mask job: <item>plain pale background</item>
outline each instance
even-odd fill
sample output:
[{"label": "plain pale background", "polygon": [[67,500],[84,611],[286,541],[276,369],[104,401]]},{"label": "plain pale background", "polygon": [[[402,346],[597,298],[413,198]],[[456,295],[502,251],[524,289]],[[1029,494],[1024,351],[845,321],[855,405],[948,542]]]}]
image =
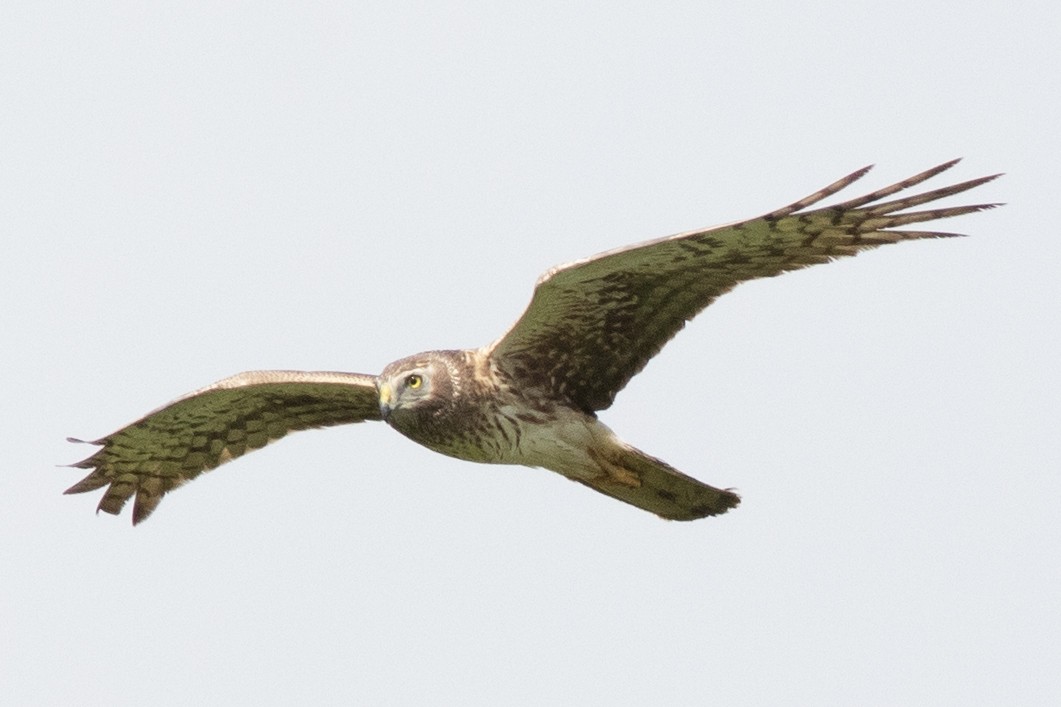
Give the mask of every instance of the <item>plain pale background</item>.
[{"label": "plain pale background", "polygon": [[[0,474],[0,699],[7,704],[437,703],[582,704],[1056,704],[1061,698],[1061,480],[1058,258],[1060,24],[1053,3],[847,2],[777,4],[527,3],[5,3],[0,11],[0,190],[3,470]],[[424,349],[477,346],[497,337],[525,307],[535,278],[550,266],[635,241],[757,215],[795,200],[868,163],[879,164],[847,197],[879,187],[958,155],[968,158],[931,187],[1005,170],[1007,176],[951,203],[1009,202],[1004,208],[939,224],[972,237],[903,245],[737,289],[688,326],[602,416],[623,437],[709,483],[738,488],[745,503],[725,517],[684,524],[664,522],[539,470],[471,465],[432,454],[378,424],[302,433],[223,468],[170,495],[145,525],[93,513],[100,494],[61,496],[85,472],[57,467],[90,454],[64,437],[97,438],[184,392],[246,368],[294,368],[377,372],[389,361]]]}]

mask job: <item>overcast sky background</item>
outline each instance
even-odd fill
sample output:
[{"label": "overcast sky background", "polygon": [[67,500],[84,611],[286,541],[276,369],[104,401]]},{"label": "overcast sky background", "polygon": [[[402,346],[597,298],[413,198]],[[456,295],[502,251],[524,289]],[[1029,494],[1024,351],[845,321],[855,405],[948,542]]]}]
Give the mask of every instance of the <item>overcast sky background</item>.
[{"label": "overcast sky background", "polygon": [[[231,3],[4,3],[0,10],[0,188],[3,471],[0,475],[0,699],[8,704],[410,703],[725,704],[1056,704],[1061,698],[1061,403],[1061,237],[1058,233],[1061,26],[1054,3],[847,2],[627,4]],[[60,495],[85,472],[58,467],[92,453],[64,437],[98,438],[176,396],[243,369],[292,368],[377,372],[389,361],[424,349],[479,346],[497,337],[526,306],[535,278],[550,266],[635,241],[757,215],[793,201],[870,162],[879,166],[846,196],[877,188],[959,155],[967,159],[930,186],[1006,171],[1006,176],[951,203],[1008,202],[1006,207],[939,224],[972,237],[906,244],[737,289],[687,327],[601,417],[624,438],[710,484],[739,489],[744,505],[722,518],[668,523],[540,470],[473,465],[429,453],[380,424],[301,433],[225,466],[167,497],[147,524],[93,513],[100,494]]]}]

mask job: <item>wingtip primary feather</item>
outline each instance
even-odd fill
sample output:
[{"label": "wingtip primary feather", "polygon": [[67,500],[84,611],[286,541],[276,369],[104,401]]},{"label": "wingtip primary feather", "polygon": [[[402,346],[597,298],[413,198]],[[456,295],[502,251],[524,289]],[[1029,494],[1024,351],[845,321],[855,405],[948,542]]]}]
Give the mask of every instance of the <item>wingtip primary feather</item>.
[{"label": "wingtip primary feather", "polygon": [[86,444],[99,446],[105,444],[105,439],[97,440],[86,440],[79,438],[69,436],[65,438],[67,442],[78,444]]},{"label": "wingtip primary feather", "polygon": [[777,210],[771,212],[763,217],[768,220],[779,220],[820,202],[840,192],[866,175],[875,165],[869,164],[841,178],[812,194]]}]

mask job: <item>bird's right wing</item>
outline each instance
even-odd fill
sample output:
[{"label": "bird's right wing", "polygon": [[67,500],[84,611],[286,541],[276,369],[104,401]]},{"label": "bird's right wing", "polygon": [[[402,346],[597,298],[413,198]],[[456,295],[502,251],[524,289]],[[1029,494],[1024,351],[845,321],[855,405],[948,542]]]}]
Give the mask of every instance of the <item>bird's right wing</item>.
[{"label": "bird's right wing", "polygon": [[102,447],[88,458],[70,466],[93,470],[90,474],[65,492],[69,494],[91,491],[109,485],[97,509],[116,515],[134,494],[133,524],[148,518],[166,492],[223,463],[298,430],[381,419],[374,376],[353,373],[284,371],[251,371],[229,377],[180,398],[104,438],[91,442]]}]

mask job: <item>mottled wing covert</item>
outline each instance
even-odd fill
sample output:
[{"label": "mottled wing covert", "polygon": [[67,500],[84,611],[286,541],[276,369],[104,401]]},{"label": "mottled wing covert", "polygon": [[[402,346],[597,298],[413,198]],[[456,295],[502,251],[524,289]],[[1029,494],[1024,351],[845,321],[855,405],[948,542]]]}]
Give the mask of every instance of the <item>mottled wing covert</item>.
[{"label": "mottled wing covert", "polygon": [[116,515],[134,494],[133,523],[138,523],[150,515],[166,492],[225,462],[298,430],[381,419],[374,376],[340,372],[254,371],[232,376],[171,402],[122,429],[91,444],[103,445],[94,455],[71,466],[93,470],[90,474],[65,492],[79,494],[109,485],[97,509]]},{"label": "mottled wing covert", "polygon": [[759,218],[641,243],[554,268],[539,279],[530,305],[513,327],[487,350],[498,366],[522,387],[544,389],[588,412],[609,408],[617,394],[686,323],[719,296],[743,281],[776,275],[898,241],[959,235],[932,231],[895,231],[897,227],[980,211],[998,204],[983,204],[898,212],[969,190],[999,176],[994,175],[888,201],[880,200],[927,180],[958,163],[954,160],[862,197],[809,211],[804,210],[850,185],[870,170],[866,167],[793,204]]}]

